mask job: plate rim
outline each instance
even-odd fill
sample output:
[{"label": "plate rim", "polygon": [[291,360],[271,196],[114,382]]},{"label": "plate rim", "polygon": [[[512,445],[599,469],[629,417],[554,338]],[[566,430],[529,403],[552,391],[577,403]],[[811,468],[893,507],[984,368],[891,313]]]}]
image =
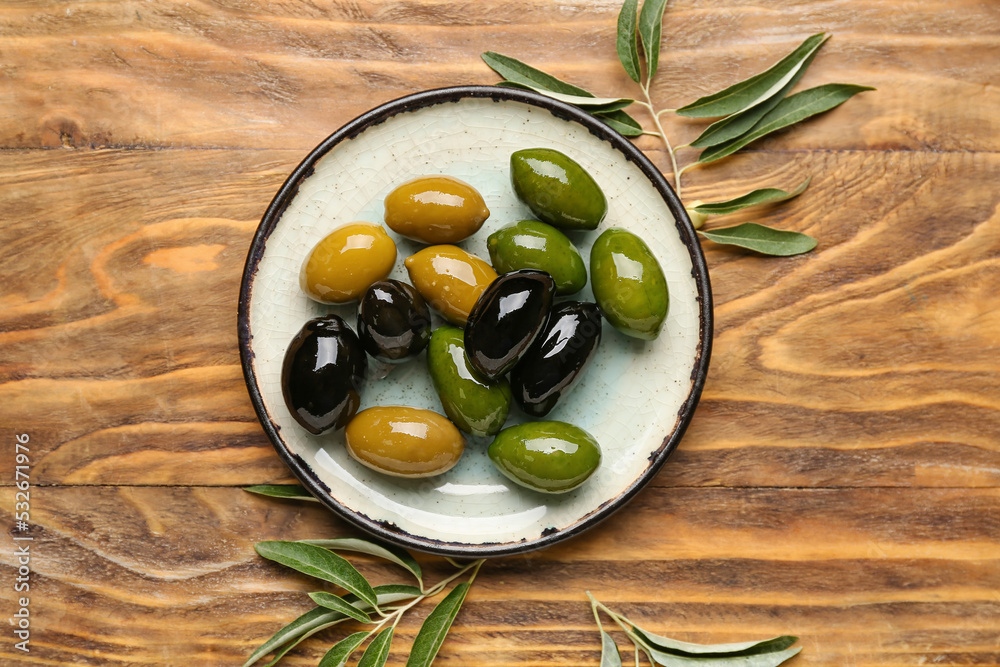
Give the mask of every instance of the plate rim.
[{"label": "plate rim", "polygon": [[[711,355],[714,329],[712,294],[706,260],[695,230],[682,204],[666,178],[631,141],[581,109],[532,91],[500,86],[467,85],[431,89],[399,97],[367,111],[340,127],[309,152],[285,180],[271,201],[262,217],[249,247],[241,280],[237,316],[237,330],[241,365],[246,387],[259,422],[278,455],[308,491],[325,506],[347,522],[380,539],[422,552],[451,557],[480,558],[514,555],[544,548],[571,538],[593,527],[625,506],[652,480],[681,440],[692,418],[705,384]],[[391,522],[375,520],[359,511],[344,506],[331,496],[329,488],[300,456],[290,451],[279,434],[279,429],[266,409],[253,367],[249,311],[254,280],[268,240],[303,181],[312,174],[316,163],[339,144],[399,114],[467,98],[476,98],[518,102],[547,110],[558,118],[580,124],[596,137],[609,143],[642,171],[664,200],[675,219],[675,225],[692,261],[692,275],[698,290],[699,312],[699,339],[691,379],[691,390],[679,410],[676,426],[649,457],[651,464],[619,494],[599,505],[566,528],[543,532],[536,538],[498,543],[463,544],[423,537],[393,528]]]}]

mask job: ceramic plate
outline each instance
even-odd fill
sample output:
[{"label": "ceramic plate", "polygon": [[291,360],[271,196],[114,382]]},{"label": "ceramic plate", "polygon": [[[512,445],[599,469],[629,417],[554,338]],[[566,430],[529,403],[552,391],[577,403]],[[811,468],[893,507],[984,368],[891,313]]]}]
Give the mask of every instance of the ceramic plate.
[{"label": "ceramic plate", "polygon": [[[498,87],[462,87],[428,91],[390,102],[355,119],[326,139],[293,172],[267,209],[249,251],[239,303],[239,339],[246,382],[257,413],[275,448],[310,492],[345,519],[378,536],[406,547],[440,554],[472,557],[510,554],[546,546],[582,532],[619,509],[653,477],[684,432],[701,391],[708,364],[712,331],[710,289],[703,256],[690,222],[663,176],[630,142],[578,109],[530,92]],[[481,231],[459,245],[487,260],[486,239],[494,230],[532,215],[516,197],[510,184],[509,157],[516,149],[546,146],[566,153],[591,173],[607,195],[610,213],[597,231],[570,233],[586,259],[596,237],[609,226],[625,227],[645,240],[663,267],[670,291],[670,311],[661,335],[651,343],[628,338],[605,323],[602,344],[582,380],[547,418],[573,423],[592,433],[602,445],[603,461],[596,473],[580,488],[560,496],[537,493],[515,485],[495,469],[485,453],[490,439],[472,437],[459,464],[441,476],[410,481],[385,476],[360,465],[347,455],[342,432],[314,437],[295,423],[282,400],[280,370],[287,345],[305,321],[334,311],[354,326],[357,306],[331,307],[311,301],[298,288],[299,267],[313,246],[336,227],[355,221],[383,222],[383,198],[397,184],[420,175],[447,174],[469,182],[483,195],[492,214]],[[407,363],[387,368],[371,360],[360,409],[378,405],[407,405],[444,412],[428,376],[425,353]],[[390,232],[399,250],[391,277],[409,281],[402,261],[422,246]],[[508,425],[526,420],[514,406]],[[589,286],[572,299],[594,300]]]}]

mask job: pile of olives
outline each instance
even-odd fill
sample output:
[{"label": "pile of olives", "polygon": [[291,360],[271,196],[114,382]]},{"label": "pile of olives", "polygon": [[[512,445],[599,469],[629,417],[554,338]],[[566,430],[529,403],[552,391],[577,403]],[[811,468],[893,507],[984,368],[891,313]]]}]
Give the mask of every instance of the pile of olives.
[{"label": "pile of olives", "polygon": [[[548,493],[564,493],[584,483],[600,465],[601,449],[594,437],[576,425],[543,419],[578,382],[600,344],[603,318],[625,335],[650,341],[659,334],[668,311],[668,290],[661,267],[644,241],[622,228],[607,228],[592,245],[589,272],[596,303],[555,299],[578,293],[588,282],[588,264],[563,230],[595,230],[608,214],[607,198],[589,173],[567,155],[549,148],[515,151],[510,160],[513,190],[538,218],[505,226],[488,237],[489,263],[455,245],[478,231],[491,213],[476,188],[451,176],[418,177],[398,186],[386,196],[384,222],[394,233],[428,245],[404,260],[411,284],[388,277],[396,260],[397,247],[381,225],[360,221],[337,228],[317,244],[301,266],[300,285],[307,296],[326,305],[359,302],[356,330],[335,314],[308,321],[289,344],[280,377],[285,403],[298,424],[317,436],[344,428],[348,453],[360,463],[387,475],[422,478],[443,473],[455,465],[464,452],[465,434],[494,437],[487,454],[500,471],[521,486]],[[426,349],[429,373],[445,414],[405,406],[378,406],[358,412],[369,356],[391,365],[412,359]],[[534,421],[504,428],[513,402]],[[431,308],[449,323],[432,330]]]}]

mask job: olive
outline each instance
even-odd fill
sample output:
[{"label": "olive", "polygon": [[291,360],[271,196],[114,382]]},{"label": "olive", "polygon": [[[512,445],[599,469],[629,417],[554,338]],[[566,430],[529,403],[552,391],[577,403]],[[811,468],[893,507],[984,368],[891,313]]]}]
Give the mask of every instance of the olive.
[{"label": "olive", "polygon": [[322,303],[331,304],[347,303],[359,299],[371,284],[388,276],[396,260],[396,245],[380,225],[363,222],[355,222],[336,229],[315,246],[302,266],[300,273],[300,286],[309,297]]},{"label": "olive", "polygon": [[317,435],[344,427],[355,415],[360,404],[360,392],[367,367],[367,358],[359,339],[343,319],[335,314],[307,321],[291,342],[284,356],[281,375],[282,392],[286,406],[297,422],[310,432]]},{"label": "olive", "polygon": [[532,220],[524,220],[498,230],[488,237],[487,246],[493,267],[499,272],[504,273],[520,269],[536,269],[549,273],[555,282],[557,295],[573,294],[583,288],[587,281],[587,272],[584,260],[575,246],[562,232],[548,224]]},{"label": "olive", "polygon": [[601,338],[602,320],[598,307],[595,303],[570,301],[557,304],[551,311],[545,330],[511,372],[510,380],[514,398],[525,413],[534,417],[543,417],[553,409],[559,400],[573,388],[597,350]]},{"label": "olive", "polygon": [[530,347],[546,324],[555,294],[555,284],[550,274],[530,269],[525,269],[504,274],[491,283],[478,299],[469,316],[464,336],[467,355],[473,368],[491,381],[511,369]]},{"label": "olive", "polygon": [[403,361],[420,353],[428,344],[431,334],[431,321],[429,309],[420,294],[409,284],[396,280],[384,280],[372,284],[362,298],[359,309],[357,325],[358,335],[366,351],[379,360],[391,363]]},{"label": "olive", "polygon": [[660,265],[645,242],[633,233],[620,228],[610,228],[601,234],[593,245],[590,255],[590,268],[593,291],[597,302],[605,318],[617,329],[626,335],[646,340],[653,340],[658,336],[668,312],[669,302],[668,286]]},{"label": "olive", "polygon": [[456,464],[464,451],[465,441],[458,429],[443,416],[430,410],[399,406],[378,406],[361,411],[348,425],[345,432],[347,449],[350,455],[364,465],[379,472],[398,477],[427,477],[445,472]]},{"label": "olive", "polygon": [[607,200],[601,189],[591,175],[579,164],[561,152],[545,148],[523,149],[513,153],[510,160],[512,184],[517,195],[540,220],[560,228],[594,230],[607,214]]},{"label": "olive", "polygon": [[482,196],[473,186],[456,178],[442,175],[415,178],[397,187],[388,194],[384,202],[385,210],[384,219],[389,228],[407,238],[430,244],[457,243],[478,231],[490,214]]},{"label": "olive", "polygon": [[488,449],[489,457],[500,471],[513,481],[528,488],[549,493],[562,493],[578,487],[592,475],[600,464],[601,450],[595,438],[579,427],[560,421],[539,421],[525,423],[503,429],[495,438]]},{"label": "olive", "polygon": [[507,418],[511,402],[511,390],[506,378],[490,383],[471,367],[465,352],[463,332],[460,328],[445,325],[433,331],[428,349],[427,363],[431,378],[447,415],[462,431],[479,436],[496,434],[503,426]]},{"label": "olive", "polygon": [[404,263],[412,283],[427,302],[453,324],[464,326],[469,314],[478,297],[497,276],[492,267],[482,259],[454,245],[435,245],[423,249],[407,258]]}]

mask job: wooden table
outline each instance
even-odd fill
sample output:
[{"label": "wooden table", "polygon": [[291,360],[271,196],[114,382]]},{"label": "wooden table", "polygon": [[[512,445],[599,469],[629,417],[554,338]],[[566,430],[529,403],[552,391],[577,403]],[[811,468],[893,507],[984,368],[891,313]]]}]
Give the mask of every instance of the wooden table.
[{"label": "wooden table", "polygon": [[[440,666],[598,665],[599,640],[584,591],[664,635],[713,643],[796,633],[804,650],[789,665],[1000,664],[1000,6],[988,0],[778,1],[673,0],[664,23],[661,72],[651,93],[659,105],[676,106],[755,73],[821,29],[833,35],[800,85],[845,81],[878,87],[797,129],[770,137],[737,156],[686,174],[685,199],[719,200],[759,186],[789,187],[812,174],[807,194],[784,206],[735,217],[806,232],[820,239],[816,251],[791,259],[764,258],[704,242],[715,295],[715,344],[707,386],[687,436],[652,484],[612,521],[547,551],[487,562],[438,659]],[[486,49],[509,53],[601,94],[638,94],[615,59],[616,0],[516,1],[409,0],[54,2],[23,0],[0,9],[0,248],[0,397],[3,449],[2,522],[9,535],[0,557],[4,619],[18,608],[16,545],[30,544],[30,654],[16,650],[12,626],[0,632],[1,664],[236,665],[277,628],[311,606],[303,594],[316,584],[257,557],[252,545],[259,540],[357,535],[317,505],[256,498],[240,489],[252,483],[293,482],[257,423],[240,372],[234,321],[244,256],[260,216],[286,175],[322,137],[372,106],[421,89],[498,80],[478,59]],[[14,526],[16,434],[30,436],[30,531]],[[282,664],[313,666],[338,634],[308,640]],[[401,624],[392,663],[401,665],[421,614]],[[700,124],[671,118],[667,127],[681,144],[696,136]],[[637,143],[661,168],[669,162],[657,139],[645,136]],[[420,560],[438,577],[449,567],[429,555]],[[364,570],[379,582],[397,575],[371,564]]]}]

